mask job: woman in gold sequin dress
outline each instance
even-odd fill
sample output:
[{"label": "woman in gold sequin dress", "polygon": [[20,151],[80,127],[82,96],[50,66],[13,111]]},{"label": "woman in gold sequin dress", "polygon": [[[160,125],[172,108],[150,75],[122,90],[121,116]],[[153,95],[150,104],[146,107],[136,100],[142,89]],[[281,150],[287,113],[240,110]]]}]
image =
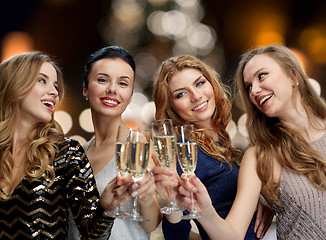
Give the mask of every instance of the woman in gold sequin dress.
[{"label": "woman in gold sequin dress", "polygon": [[[80,223],[83,239],[108,239],[113,223],[113,219],[103,215],[103,211],[115,209],[112,203],[113,195],[109,185],[100,200],[90,165],[83,149],[77,141],[65,138],[60,126],[53,118],[54,110],[63,97],[63,84],[62,73],[55,63],[46,55],[39,52],[31,52],[14,56],[0,63],[0,113],[0,239],[67,239],[68,221],[68,209],[69,205],[76,213],[75,220]],[[121,185],[120,189],[121,193],[126,192],[127,188]]]}]

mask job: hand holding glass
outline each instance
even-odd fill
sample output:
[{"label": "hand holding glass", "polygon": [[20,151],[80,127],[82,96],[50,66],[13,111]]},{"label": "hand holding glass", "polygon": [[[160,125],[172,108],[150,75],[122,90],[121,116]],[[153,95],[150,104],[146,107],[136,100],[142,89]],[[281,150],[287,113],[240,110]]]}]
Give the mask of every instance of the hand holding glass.
[{"label": "hand holding glass", "polygon": [[[131,152],[130,136],[131,134],[132,129],[123,124],[121,124],[118,129],[118,131],[116,141],[116,162],[117,164],[118,174],[120,177],[124,177],[128,172],[128,164],[130,160]],[[118,198],[118,203],[116,209],[112,212],[111,212],[105,214],[111,217],[123,219],[128,219],[130,218],[130,214],[121,210],[120,203],[119,199]]]},{"label": "hand holding glass", "polygon": [[[197,162],[197,139],[195,130],[193,125],[189,124],[191,125],[177,126],[175,127],[175,131],[177,139],[177,154],[179,163],[181,168],[186,175],[190,177],[194,172],[196,168]],[[195,219],[203,216],[198,214],[194,207],[193,197],[193,193],[191,191],[192,208],[189,214],[182,217],[182,219]]]},{"label": "hand holding glass", "polygon": [[[162,167],[171,168],[175,167],[176,150],[175,139],[175,135],[171,119],[164,119],[162,120],[157,120],[152,123],[152,135],[154,143],[154,147],[159,161]],[[161,212],[165,214],[171,214],[181,212],[181,211],[177,206],[176,202],[175,202],[173,197],[170,193],[169,188],[166,189],[170,198],[169,206],[166,206],[161,209]]]},{"label": "hand holding glass", "polygon": [[[136,182],[142,178],[146,172],[147,166],[149,161],[150,147],[150,130],[133,130],[130,135],[131,153],[131,157],[128,166],[129,166],[129,170],[134,181]],[[130,219],[136,221],[145,221],[138,211],[137,202],[137,196],[134,199],[134,204]]]}]

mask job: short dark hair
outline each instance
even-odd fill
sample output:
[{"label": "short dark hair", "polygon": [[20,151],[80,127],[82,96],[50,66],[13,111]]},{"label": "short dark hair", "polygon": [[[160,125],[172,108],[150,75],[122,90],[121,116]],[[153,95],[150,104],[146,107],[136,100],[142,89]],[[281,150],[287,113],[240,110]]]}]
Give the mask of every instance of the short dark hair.
[{"label": "short dark hair", "polygon": [[112,59],[117,58],[124,60],[133,69],[134,75],[135,76],[136,71],[136,67],[135,62],[133,58],[129,52],[125,49],[119,46],[107,46],[91,54],[90,55],[88,60],[85,66],[84,73],[83,86],[88,86],[88,82],[87,79],[92,69],[94,62],[95,62],[102,59],[108,58]]}]

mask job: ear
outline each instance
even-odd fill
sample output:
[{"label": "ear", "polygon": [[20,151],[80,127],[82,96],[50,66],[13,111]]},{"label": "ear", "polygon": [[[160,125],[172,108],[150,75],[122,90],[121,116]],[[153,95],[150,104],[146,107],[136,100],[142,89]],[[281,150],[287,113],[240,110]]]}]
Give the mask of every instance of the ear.
[{"label": "ear", "polygon": [[291,79],[291,84],[293,88],[297,86],[298,84],[298,79],[294,71],[292,69],[291,71],[290,77]]},{"label": "ear", "polygon": [[84,98],[89,98],[88,95],[88,88],[85,86],[83,86],[83,94]]}]

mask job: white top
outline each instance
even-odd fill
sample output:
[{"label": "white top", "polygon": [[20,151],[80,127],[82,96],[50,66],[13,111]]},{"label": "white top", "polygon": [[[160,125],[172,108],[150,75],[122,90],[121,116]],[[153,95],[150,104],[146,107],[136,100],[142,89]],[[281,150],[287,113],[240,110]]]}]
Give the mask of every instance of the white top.
[{"label": "white top", "polygon": [[[120,239],[129,240],[150,240],[150,233],[146,232],[139,224],[137,221],[117,219],[115,218],[111,233],[110,240],[122,240]],[[116,160],[115,155],[108,163],[95,177],[97,187],[100,194],[101,195],[105,188],[106,184],[116,177],[118,171],[116,165]],[[69,223],[68,240],[79,240],[79,233],[71,212],[69,208]],[[132,208],[133,204],[133,198],[120,208],[125,212],[131,213]],[[90,145],[93,140],[90,140],[83,146],[86,153]]]}]

